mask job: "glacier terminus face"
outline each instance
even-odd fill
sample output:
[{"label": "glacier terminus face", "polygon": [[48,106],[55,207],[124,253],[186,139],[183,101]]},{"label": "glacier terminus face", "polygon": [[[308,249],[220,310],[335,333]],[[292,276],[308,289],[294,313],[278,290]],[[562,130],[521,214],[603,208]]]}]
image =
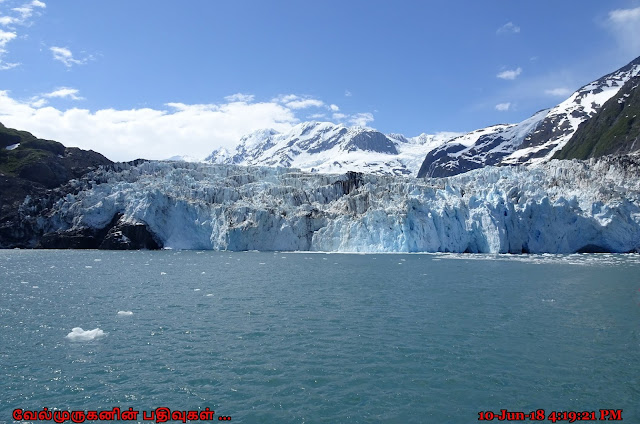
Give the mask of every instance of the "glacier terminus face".
[{"label": "glacier terminus face", "polygon": [[342,174],[314,174],[286,168],[250,167],[180,162],[146,162],[135,165],[120,164],[88,174],[84,179],[72,181],[73,191],[46,207],[46,212],[37,214],[43,200],[27,200],[22,209],[26,219],[31,219],[43,234],[105,228],[117,215],[125,223],[146,225],[160,247],[179,249],[321,251],[344,252],[454,252],[521,253],[626,252],[640,250],[640,159],[628,156],[587,161],[554,161],[534,167],[488,167],[453,177],[426,179],[348,173]]}]

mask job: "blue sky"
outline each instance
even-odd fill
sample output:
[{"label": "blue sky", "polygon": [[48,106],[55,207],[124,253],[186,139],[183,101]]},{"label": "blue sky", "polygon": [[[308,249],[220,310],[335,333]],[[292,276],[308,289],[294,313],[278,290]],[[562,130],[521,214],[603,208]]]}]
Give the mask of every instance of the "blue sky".
[{"label": "blue sky", "polygon": [[588,0],[386,1],[371,0],[327,1],[166,1],[0,0],[0,119],[2,123],[71,145],[100,151],[116,161],[143,157],[159,159],[178,154],[204,156],[218,146],[232,147],[244,133],[268,126],[282,131],[303,120],[321,120],[373,127],[381,131],[414,135],[444,131],[469,131],[493,124],[521,121],[540,109],[554,106],[582,85],[620,67],[640,55],[640,0]]}]

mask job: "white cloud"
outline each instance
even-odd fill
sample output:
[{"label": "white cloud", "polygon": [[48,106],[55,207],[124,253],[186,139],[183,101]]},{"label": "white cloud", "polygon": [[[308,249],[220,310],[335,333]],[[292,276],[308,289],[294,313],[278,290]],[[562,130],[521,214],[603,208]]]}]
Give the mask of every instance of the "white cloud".
[{"label": "white cloud", "polygon": [[237,93],[223,98],[229,102],[238,102],[249,103],[253,101],[255,97],[254,95],[250,95],[241,93]]},{"label": "white cloud", "polygon": [[625,23],[631,21],[635,21],[640,20],[640,7],[632,9],[620,9],[614,10],[609,13],[609,19],[614,22],[619,23]]},{"label": "white cloud", "polygon": [[303,109],[311,107],[322,107],[325,103],[321,101],[316,99],[304,99],[302,100],[297,100],[286,103],[286,106],[292,109]]},{"label": "white cloud", "polygon": [[32,15],[33,9],[25,6],[26,7],[21,7],[13,8],[12,11],[16,12],[21,15],[21,17],[23,20],[28,18]]},{"label": "white cloud", "polygon": [[29,101],[29,105],[33,107],[39,108],[42,107],[48,103],[48,102],[46,99],[38,97],[34,97]]},{"label": "white cloud", "polygon": [[326,119],[326,114],[320,113],[316,113],[318,114],[313,114],[308,116],[308,119],[316,120],[321,119]]},{"label": "white cloud", "polygon": [[516,25],[511,22],[508,22],[497,30],[496,33],[499,34],[506,34],[519,33],[520,31],[520,27]]},{"label": "white cloud", "polygon": [[33,1],[25,3],[20,7],[15,7],[10,10],[17,16],[0,16],[0,25],[5,26],[20,24],[27,24],[28,19],[32,17],[34,13],[34,8],[46,8],[46,4],[44,2],[37,0],[33,0]]},{"label": "white cloud", "polygon": [[217,147],[233,147],[243,135],[261,128],[273,128],[279,131],[288,131],[298,120],[292,110],[276,103],[245,103],[237,102],[217,104],[191,105],[176,103],[168,105],[166,109],[154,109],[148,108],[125,110],[105,109],[94,111],[76,108],[64,110],[34,102],[15,101],[6,91],[0,91],[0,121],[7,126],[27,130],[40,137],[57,140],[67,145],[98,151],[113,160],[131,160],[136,158],[163,159],[180,154],[204,157]]},{"label": "white cloud", "polygon": [[362,113],[349,114],[338,112],[334,112],[332,115],[332,119],[334,122],[346,124],[363,127],[366,127],[369,123],[374,121],[373,114],[368,112]]},{"label": "white cloud", "polygon": [[12,31],[8,32],[0,29],[0,70],[5,70],[14,68],[20,65],[19,63],[5,63],[3,57],[7,52],[7,44],[17,37],[17,33],[14,29],[14,25],[29,25],[28,19],[34,14],[34,8],[45,8],[46,4],[39,0],[33,0],[33,1],[25,3],[20,7],[12,8],[11,11],[14,12],[15,16],[0,16],[0,26],[9,27]]},{"label": "white cloud", "polygon": [[352,94],[349,90],[345,90],[345,97],[351,97],[352,95]]},{"label": "white cloud", "polygon": [[87,58],[83,59],[75,59],[72,53],[69,49],[65,47],[60,47],[54,46],[49,48],[52,53],[54,60],[62,62],[65,66],[70,67],[74,65],[79,65],[86,64],[88,60]]},{"label": "white cloud", "polygon": [[558,87],[560,88],[549,89],[545,90],[545,94],[552,96],[564,97],[568,96],[574,92],[570,89],[565,87]]},{"label": "white cloud", "polygon": [[369,113],[358,113],[356,114],[351,116],[349,120],[349,124],[350,123],[357,126],[366,127],[369,122],[373,122],[374,120],[373,114]]},{"label": "white cloud", "polygon": [[[243,135],[259,129],[272,128],[278,131],[286,131],[300,121],[296,114],[297,110],[275,101],[264,102],[234,101],[238,99],[254,99],[251,95],[229,96],[233,101],[211,104],[168,103],[166,107],[157,109],[147,108],[126,110],[104,109],[94,111],[78,108],[62,109],[46,104],[47,98],[79,98],[77,89],[62,87],[26,101],[13,99],[8,91],[0,91],[0,122],[10,127],[27,130],[39,137],[57,140],[66,145],[95,150],[114,160],[131,160],[136,158],[163,159],[178,155],[204,157],[217,147],[233,148]],[[332,117],[335,122],[345,121],[355,125],[364,126],[373,120],[372,113],[336,114]]]},{"label": "white cloud", "polygon": [[11,25],[18,22],[18,19],[13,17],[7,16],[0,16],[0,25],[5,26]]},{"label": "white cloud", "polygon": [[620,49],[624,51],[626,55],[637,56],[640,51],[640,7],[630,9],[619,9],[611,11],[606,22],[606,25],[616,38]]},{"label": "white cloud", "polygon": [[5,63],[3,57],[7,51],[6,45],[10,42],[16,38],[17,34],[14,32],[5,31],[0,29],[0,70],[5,70],[13,68],[20,64],[14,63]]},{"label": "white cloud", "polygon": [[496,110],[501,111],[508,111],[511,107],[511,103],[509,102],[505,102],[507,103],[501,103],[496,105],[495,108]]},{"label": "white cloud", "polygon": [[73,88],[67,87],[61,87],[49,93],[44,93],[40,95],[32,97],[28,102],[28,105],[35,108],[40,108],[49,103],[47,99],[56,98],[75,100],[84,100],[83,97],[78,96],[79,90]]},{"label": "white cloud", "polygon": [[20,66],[20,63],[5,63],[1,61],[0,62],[0,70],[7,70],[12,69],[16,67]]},{"label": "white cloud", "polygon": [[340,110],[340,109],[337,105],[333,104],[332,103],[329,107],[329,110],[333,111],[331,112],[336,112]]},{"label": "white cloud", "polygon": [[522,72],[522,68],[518,67],[517,69],[513,70],[506,70],[497,74],[496,77],[502,79],[509,80],[513,80],[517,78]]},{"label": "white cloud", "polygon": [[32,16],[34,12],[34,8],[46,8],[46,4],[44,2],[37,0],[32,1],[24,4],[20,7],[13,8],[11,10],[19,14],[21,18],[16,18],[13,23],[23,23],[27,20]]},{"label": "white cloud", "polygon": [[76,95],[80,92],[76,89],[67,87],[62,87],[50,93],[43,94],[44,97],[49,98],[68,98],[74,100],[83,100],[83,98]]},{"label": "white cloud", "polygon": [[5,31],[0,29],[0,54],[5,53],[6,51],[6,45],[17,37],[17,35],[15,32],[11,32]]},{"label": "white cloud", "polygon": [[292,94],[288,94],[290,95],[280,95],[272,100],[273,102],[286,103],[302,99],[302,97]]},{"label": "white cloud", "polygon": [[293,109],[304,109],[312,107],[324,107],[324,102],[320,100],[313,98],[309,96],[300,96],[292,94],[287,95],[281,95],[271,100],[278,103],[283,104],[287,107]]}]

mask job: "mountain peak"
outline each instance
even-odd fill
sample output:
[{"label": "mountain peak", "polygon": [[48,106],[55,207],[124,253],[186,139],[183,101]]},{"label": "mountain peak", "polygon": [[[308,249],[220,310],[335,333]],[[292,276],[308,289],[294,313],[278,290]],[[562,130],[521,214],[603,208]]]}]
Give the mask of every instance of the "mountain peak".
[{"label": "mountain peak", "polygon": [[329,122],[310,121],[297,124],[288,131],[281,133],[270,130],[259,130],[243,137],[232,153],[220,149],[216,150],[205,160],[210,163],[294,167],[309,171],[326,173],[352,171],[389,175],[411,175],[415,176],[420,163],[429,150],[446,141],[446,136],[442,135],[431,136],[424,134],[418,137],[408,138],[400,134],[386,135],[374,129],[357,126],[350,127]]},{"label": "mountain peak", "polygon": [[454,175],[489,165],[529,165],[548,161],[567,144],[576,132],[581,124],[595,116],[606,102],[617,94],[627,81],[640,74],[640,56],[623,67],[592,82],[583,86],[555,107],[540,111],[518,124],[491,126],[468,133],[460,137],[453,139],[428,153],[418,174],[419,177],[429,176],[438,177]]}]

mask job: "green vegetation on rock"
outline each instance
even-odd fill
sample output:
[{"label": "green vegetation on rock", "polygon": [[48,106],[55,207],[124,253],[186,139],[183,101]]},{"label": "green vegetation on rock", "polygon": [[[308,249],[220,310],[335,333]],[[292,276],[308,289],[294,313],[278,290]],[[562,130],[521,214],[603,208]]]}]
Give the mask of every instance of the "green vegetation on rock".
[{"label": "green vegetation on rock", "polygon": [[[102,165],[111,164],[109,160],[100,154],[92,151],[87,151],[76,148],[67,148],[62,144],[56,141],[40,139],[27,132],[8,128],[0,123],[0,174],[12,177],[17,177],[40,184],[48,188],[53,188]],[[18,145],[10,150],[6,147]]]},{"label": "green vegetation on rock", "polygon": [[620,155],[640,151],[640,75],[630,79],[620,90],[616,95],[605,103],[599,113],[583,123],[562,150],[554,155],[553,159],[582,159],[595,158],[605,155],[613,154]]}]

